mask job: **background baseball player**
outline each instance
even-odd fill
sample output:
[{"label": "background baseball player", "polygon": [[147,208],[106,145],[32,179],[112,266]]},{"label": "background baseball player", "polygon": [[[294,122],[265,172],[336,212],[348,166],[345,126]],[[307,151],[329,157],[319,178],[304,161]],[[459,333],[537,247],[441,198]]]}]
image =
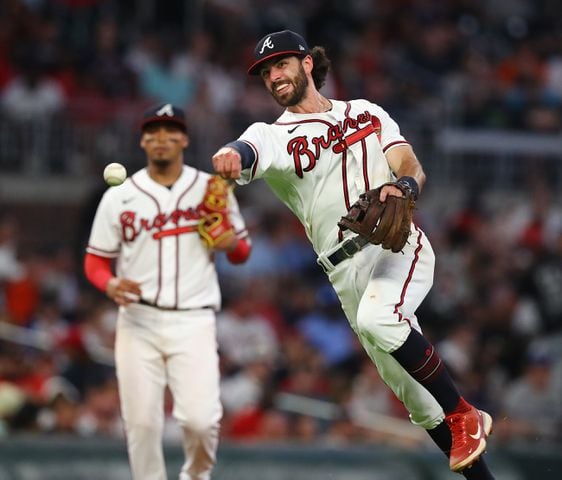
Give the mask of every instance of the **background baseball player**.
[{"label": "background baseball player", "polygon": [[259,41],[254,52],[255,60],[247,73],[261,76],[269,93],[287,110],[272,124],[254,123],[237,140],[223,147],[212,157],[215,170],[226,178],[235,178],[241,185],[262,177],[275,193],[300,219],[314,248],[338,295],[352,327],[385,381],[406,406],[413,422],[426,428],[434,440],[449,457],[451,470],[462,472],[467,478],[493,478],[484,461],[477,461],[486,447],[486,438],[491,430],[491,417],[466,402],[460,395],[434,348],[422,335],[414,313],[432,286],[435,258],[430,243],[419,227],[411,223],[408,241],[399,253],[362,241],[358,243],[352,233],[338,228],[338,220],[354,208],[359,195],[382,185],[380,201],[385,202],[388,196],[407,196],[416,198],[425,181],[425,175],[411,147],[400,133],[398,126],[381,107],[365,100],[337,101],[324,98],[318,90],[323,84],[330,64],[322,47],[311,49],[299,34],[286,30],[267,35]]},{"label": "background baseball player", "polygon": [[[213,249],[225,250],[230,261],[236,263],[246,261],[250,251],[250,241],[234,195],[223,180],[183,164],[183,151],[188,145],[184,113],[169,103],[150,110],[144,115],[140,145],[146,154],[148,165],[119,186],[108,189],[101,200],[93,223],[85,260],[86,275],[93,284],[120,305],[117,327],[115,351],[122,414],[126,428],[129,458],[135,480],[167,480],[162,447],[164,389],[168,385],[174,400],[173,415],[183,429],[185,458],[180,480],[208,480],[215,460],[222,409],[219,399],[219,371],[215,332],[215,312],[220,306],[220,292],[213,260]],[[111,271],[111,259],[116,259],[116,276]]]}]

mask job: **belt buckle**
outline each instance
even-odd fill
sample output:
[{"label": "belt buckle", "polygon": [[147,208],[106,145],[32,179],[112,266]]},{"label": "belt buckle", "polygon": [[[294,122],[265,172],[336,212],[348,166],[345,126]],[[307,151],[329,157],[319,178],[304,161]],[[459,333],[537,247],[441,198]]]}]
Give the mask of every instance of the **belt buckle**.
[{"label": "belt buckle", "polygon": [[342,244],[341,247],[342,252],[349,258],[350,258],[356,253],[357,253],[360,249],[353,239],[349,239]]}]

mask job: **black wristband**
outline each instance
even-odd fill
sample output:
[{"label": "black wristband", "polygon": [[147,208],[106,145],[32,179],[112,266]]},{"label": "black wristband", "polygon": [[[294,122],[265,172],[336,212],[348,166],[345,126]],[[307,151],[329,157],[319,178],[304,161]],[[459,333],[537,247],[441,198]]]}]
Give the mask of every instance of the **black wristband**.
[{"label": "black wristband", "polygon": [[399,184],[409,190],[412,194],[415,200],[417,200],[419,192],[419,186],[417,182],[413,177],[409,176],[403,176],[398,179],[396,183]]},{"label": "black wristband", "polygon": [[228,147],[235,149],[240,154],[242,167],[243,170],[251,167],[255,161],[256,157],[254,152],[250,146],[246,143],[242,141],[236,140],[223,146]]}]

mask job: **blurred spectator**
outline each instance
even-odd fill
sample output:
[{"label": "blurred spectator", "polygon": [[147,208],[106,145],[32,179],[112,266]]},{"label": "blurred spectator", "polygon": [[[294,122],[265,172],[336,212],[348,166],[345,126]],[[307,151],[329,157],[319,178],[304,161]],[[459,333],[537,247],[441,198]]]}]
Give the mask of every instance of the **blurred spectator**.
[{"label": "blurred spectator", "polygon": [[472,325],[468,322],[458,321],[457,324],[450,328],[449,332],[446,338],[438,343],[436,347],[440,356],[456,379],[460,381],[468,375],[473,367],[472,360],[475,355],[476,337],[476,333]]},{"label": "blurred spectator", "polygon": [[68,330],[66,336],[58,343],[57,353],[61,356],[60,375],[72,384],[78,391],[81,399],[84,399],[89,389],[96,386],[102,385],[115,375],[112,366],[96,362],[88,351],[85,342],[83,324],[75,324]]},{"label": "blurred spectator", "polygon": [[537,320],[527,327],[534,334],[559,331],[562,327],[562,230],[551,243],[545,243],[539,248],[535,249],[532,262],[522,275],[521,294],[532,300],[534,305],[538,310]]},{"label": "blurred spectator", "polygon": [[[20,62],[17,75],[10,80],[0,95],[0,109],[11,128],[11,146],[16,145],[19,151],[18,168],[23,169],[30,173],[38,174],[45,171],[60,171],[63,167],[64,160],[57,149],[59,145],[57,141],[58,127],[61,115],[66,104],[66,95],[60,83],[49,75],[42,59],[38,58],[35,53],[26,51]],[[54,119],[59,119],[55,124]]]},{"label": "blurred spectator", "polygon": [[315,309],[297,320],[296,328],[302,335],[323,357],[328,368],[337,369],[346,367],[353,369],[353,362],[362,350],[355,340],[356,338],[341,308],[337,295],[330,284],[324,284],[317,290],[316,297]]},{"label": "blurred spectator", "polygon": [[35,259],[33,269],[35,273],[36,280],[39,284],[42,295],[55,300],[58,304],[63,314],[69,317],[70,321],[75,316],[79,300],[79,289],[78,280],[75,273],[77,269],[72,252],[68,246],[58,246],[55,248],[49,248],[44,251]]},{"label": "blurred spectator", "polygon": [[[354,377],[349,396],[344,405],[355,432],[349,430],[349,426],[345,427],[348,434],[360,439],[411,448],[428,442],[429,437],[412,425],[408,417],[408,412],[397,398],[382,380],[374,364],[366,359],[362,364],[360,372]],[[340,427],[344,427],[344,423],[340,422]]]},{"label": "blurred spectator", "polygon": [[172,36],[157,36],[151,45],[152,49],[138,72],[140,93],[154,103],[171,103],[187,109],[194,99],[197,87],[197,77],[196,72],[190,70],[181,60],[178,53],[178,40]]},{"label": "blurred spectator", "polygon": [[236,441],[263,442],[279,442],[291,440],[290,423],[289,415],[276,409],[264,409],[260,407],[249,407],[239,411],[235,416],[223,418],[223,433],[227,439]]},{"label": "blurred spectator", "polygon": [[0,438],[1,438],[9,434],[11,429],[13,429],[13,419],[24,406],[26,401],[26,397],[22,389],[8,382],[0,382]]},{"label": "blurred spectator", "polygon": [[68,319],[63,317],[60,305],[55,299],[43,298],[34,315],[29,323],[29,328],[40,335],[44,340],[46,345],[55,346],[67,336],[69,328]]},{"label": "blurred spectator", "polygon": [[18,227],[15,219],[8,216],[4,216],[0,218],[0,286],[7,282],[17,281],[25,275],[25,271],[24,267],[18,259],[17,245],[16,247]]},{"label": "blurred spectator", "polygon": [[85,60],[89,76],[93,79],[102,95],[107,98],[115,100],[133,99],[136,95],[136,85],[135,78],[132,71],[128,68],[124,60],[124,56],[119,43],[119,28],[115,20],[106,18],[97,23],[94,47],[90,59]]},{"label": "blurred spectator", "polygon": [[84,436],[97,436],[119,438],[124,438],[124,427],[120,416],[119,407],[119,400],[116,380],[112,378],[97,385],[91,386],[87,391],[85,395],[84,401],[77,424],[77,428],[79,433]]},{"label": "blurred spectator", "polygon": [[[506,128],[509,123],[508,115],[502,107],[500,97],[500,90],[494,69],[494,65],[490,58],[476,49],[469,49],[464,56],[462,69],[449,87],[451,91],[451,101],[448,106],[451,110],[452,115],[458,119],[465,126],[473,128]],[[462,96],[457,100],[456,95]]]},{"label": "blurred spectator", "polygon": [[498,73],[500,83],[505,90],[504,98],[511,126],[515,128],[524,128],[537,131],[548,132],[555,132],[560,130],[559,112],[562,98],[553,90],[549,89],[546,80],[546,66],[538,51],[526,42],[522,42],[510,57],[499,64]]},{"label": "blurred spectator", "polygon": [[45,75],[41,65],[35,59],[28,59],[21,69],[20,74],[7,84],[0,98],[0,104],[6,116],[18,123],[48,121],[54,115],[58,113],[63,109],[66,100],[64,92],[58,83],[50,79]]},{"label": "blurred spectator", "polygon": [[51,380],[56,374],[56,365],[52,355],[34,352],[30,353],[16,348],[0,349],[0,387],[6,387],[1,397],[6,403],[4,408],[8,409],[6,425],[7,429],[12,431],[25,430],[35,430],[37,426],[36,421],[38,412],[42,405],[49,400]]},{"label": "blurred spectator", "polygon": [[311,354],[307,363],[290,367],[284,378],[280,383],[278,390],[280,392],[309,398],[322,399],[329,399],[332,393],[331,386],[328,374],[323,364],[321,357]]},{"label": "blurred spectator", "polygon": [[21,325],[26,325],[30,320],[33,314],[37,310],[40,299],[40,290],[31,270],[31,266],[29,261],[23,261],[24,271],[23,276],[6,282],[5,287],[5,307],[8,317],[8,321]]},{"label": "blurred spectator", "polygon": [[231,415],[250,408],[257,408],[261,403],[264,397],[266,388],[272,373],[272,365],[266,360],[256,359],[249,362],[238,371],[230,375],[225,375],[221,381],[221,401],[227,415]]},{"label": "blurred spectator", "polygon": [[38,429],[43,433],[55,433],[78,434],[78,421],[80,413],[79,395],[77,390],[68,382],[60,377],[54,377],[49,380],[44,405],[38,412],[37,417],[37,421]]},{"label": "blurred spectator", "polygon": [[266,319],[257,312],[255,303],[249,295],[242,294],[238,297],[231,299],[222,312],[217,315],[217,332],[219,351],[229,365],[234,368],[247,365],[248,363],[260,360],[274,362],[278,355],[279,347],[275,332]]},{"label": "blurred spectator", "polygon": [[556,365],[553,358],[547,353],[539,351],[530,351],[527,359],[523,376],[509,384],[502,397],[500,418],[505,420],[498,422],[498,430],[499,438],[504,441],[515,439],[525,439],[542,442],[560,440],[562,429],[562,413],[560,409],[562,398],[562,364]]},{"label": "blurred spectator", "polygon": [[88,310],[87,316],[82,320],[81,330],[85,348],[91,358],[102,364],[109,365],[113,365],[113,350],[115,339],[117,316],[117,309],[113,303],[109,302],[105,300]]},{"label": "blurred spectator", "polygon": [[382,416],[405,419],[408,419],[408,412],[392,392],[385,384],[381,378],[374,364],[369,360],[364,360],[358,375],[354,378],[349,398],[346,403],[348,415],[354,423],[358,425],[363,425],[372,427],[377,423],[377,419]]},{"label": "blurred spectator", "polygon": [[546,67],[546,80],[547,88],[553,91],[558,98],[562,98],[562,52],[556,52],[556,54],[551,57]]}]

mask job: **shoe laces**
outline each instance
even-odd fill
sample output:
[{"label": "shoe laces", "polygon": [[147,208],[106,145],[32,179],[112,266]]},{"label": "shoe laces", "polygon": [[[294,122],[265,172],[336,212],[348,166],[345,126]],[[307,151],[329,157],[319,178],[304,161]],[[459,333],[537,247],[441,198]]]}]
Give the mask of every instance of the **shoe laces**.
[{"label": "shoe laces", "polygon": [[458,444],[455,440],[460,440],[463,444],[467,443],[466,417],[464,414],[454,414],[449,416],[448,416],[446,420],[450,428],[453,441],[454,442]]}]

